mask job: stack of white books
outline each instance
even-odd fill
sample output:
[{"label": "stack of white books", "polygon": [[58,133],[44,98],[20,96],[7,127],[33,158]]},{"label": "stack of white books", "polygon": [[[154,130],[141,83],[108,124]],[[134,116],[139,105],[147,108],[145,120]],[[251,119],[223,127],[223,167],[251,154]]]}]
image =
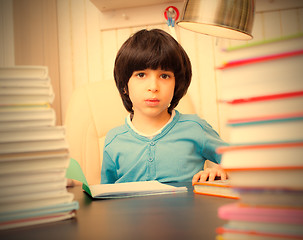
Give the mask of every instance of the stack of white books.
[{"label": "stack of white books", "polygon": [[219,217],[228,222],[218,230],[221,239],[303,239],[303,183],[302,179],[303,173],[303,85],[302,77],[303,73],[303,54],[302,37],[289,39],[282,39],[274,44],[262,43],[250,50],[251,54],[259,53],[261,55],[231,60],[220,67],[222,93],[219,98],[228,106],[229,111],[226,123],[229,129],[229,146],[218,148],[217,152],[222,155],[222,166],[228,174],[232,188],[238,193],[240,198],[238,202],[229,205],[221,206],[218,210]]},{"label": "stack of white books", "polygon": [[66,190],[66,170],[69,164],[69,155],[68,146],[65,137],[65,129],[61,126],[56,126],[56,115],[50,104],[54,101],[54,95],[47,67],[39,66],[15,66],[13,67],[0,68],[0,229],[5,229],[57,221],[71,218],[75,216],[75,212],[78,208],[78,202],[74,201],[74,196]]}]

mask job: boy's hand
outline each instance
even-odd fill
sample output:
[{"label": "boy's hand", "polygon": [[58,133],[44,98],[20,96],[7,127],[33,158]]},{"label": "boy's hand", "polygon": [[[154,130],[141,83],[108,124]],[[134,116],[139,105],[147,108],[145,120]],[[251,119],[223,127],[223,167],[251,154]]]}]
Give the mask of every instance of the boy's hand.
[{"label": "boy's hand", "polygon": [[194,175],[192,181],[192,185],[199,181],[199,182],[203,182],[207,180],[208,178],[208,181],[214,181],[216,177],[220,177],[222,181],[227,179],[227,175],[226,173],[221,166],[217,164],[213,164],[212,167],[208,167],[203,170],[205,171],[201,171]]}]

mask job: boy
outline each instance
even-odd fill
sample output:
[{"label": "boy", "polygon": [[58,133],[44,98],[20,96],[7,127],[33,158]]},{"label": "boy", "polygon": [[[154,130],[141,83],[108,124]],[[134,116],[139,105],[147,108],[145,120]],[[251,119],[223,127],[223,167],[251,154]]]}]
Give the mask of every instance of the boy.
[{"label": "boy", "polygon": [[[155,180],[162,182],[185,182],[191,180],[193,184],[198,181],[212,180],[217,176],[226,179],[226,174],[220,166],[220,156],[215,153],[216,148],[226,144],[205,120],[200,119],[197,115],[184,115],[174,109],[185,94],[190,84],[192,74],[190,61],[185,51],[177,41],[164,31],[158,29],[142,30],[136,33],[123,44],[116,57],[114,72],[115,81],[124,105],[129,114],[124,125],[110,130],[106,136],[101,174],[101,184],[110,183]],[[207,168],[202,171],[204,162],[208,159],[215,163],[213,168]]]}]

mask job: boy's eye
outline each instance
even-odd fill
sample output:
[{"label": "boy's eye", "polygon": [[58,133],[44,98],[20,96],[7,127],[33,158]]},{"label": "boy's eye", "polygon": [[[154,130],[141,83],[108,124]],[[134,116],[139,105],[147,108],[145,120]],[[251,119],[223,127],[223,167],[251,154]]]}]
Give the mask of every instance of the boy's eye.
[{"label": "boy's eye", "polygon": [[167,74],[162,74],[161,77],[163,79],[167,79],[171,77]]},{"label": "boy's eye", "polygon": [[145,73],[139,73],[136,75],[140,78],[143,78],[145,75]]}]

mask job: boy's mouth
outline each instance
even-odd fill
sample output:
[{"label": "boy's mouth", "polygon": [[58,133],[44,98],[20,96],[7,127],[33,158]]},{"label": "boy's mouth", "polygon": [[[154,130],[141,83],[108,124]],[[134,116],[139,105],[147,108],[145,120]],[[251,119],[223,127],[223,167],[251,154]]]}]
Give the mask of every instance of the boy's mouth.
[{"label": "boy's mouth", "polygon": [[160,100],[155,98],[148,98],[150,99],[145,99],[145,103],[149,106],[155,106],[159,104]]}]

